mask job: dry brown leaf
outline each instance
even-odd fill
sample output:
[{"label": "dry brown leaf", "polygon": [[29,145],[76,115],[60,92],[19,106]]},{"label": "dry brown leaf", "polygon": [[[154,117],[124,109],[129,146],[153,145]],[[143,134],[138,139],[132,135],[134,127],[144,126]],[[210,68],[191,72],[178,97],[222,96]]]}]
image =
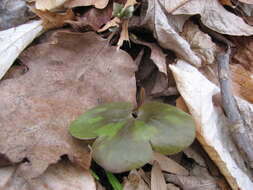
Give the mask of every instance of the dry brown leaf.
[{"label": "dry brown leaf", "polygon": [[37,178],[27,181],[21,174],[21,177],[17,171],[16,173],[16,167],[12,166],[3,168],[0,169],[0,189],[3,190],[61,190],[96,190],[95,182],[93,178],[89,172],[82,169],[67,162],[62,162],[52,165],[40,176]]},{"label": "dry brown leaf", "polygon": [[117,17],[114,18],[108,22],[107,22],[105,26],[104,26],[100,29],[96,32],[103,32],[110,28],[117,27],[119,27],[120,23],[121,25],[121,20]]},{"label": "dry brown leaf", "polygon": [[173,160],[162,154],[158,153],[155,152],[154,155],[153,161],[151,161],[151,164],[155,164],[153,163],[158,162],[162,171],[164,171],[175,174],[182,175],[189,175],[189,172],[182,166]]},{"label": "dry brown leaf", "polygon": [[152,59],[154,63],[157,67],[159,71],[167,76],[167,69],[166,58],[166,54],[164,54],[162,50],[158,45],[154,43],[150,43],[146,42],[136,39],[131,39],[134,43],[146,46],[150,48],[151,52],[150,59]]},{"label": "dry brown leaf", "polygon": [[71,0],[67,1],[64,5],[64,7],[69,8],[77,7],[82,6],[93,6],[94,4],[95,8],[102,9],[103,9],[108,5],[109,1],[110,0]]},{"label": "dry brown leaf", "polygon": [[132,170],[129,174],[127,178],[127,179],[124,180],[124,185],[123,190],[150,190],[150,189],[146,183],[145,183],[140,174],[136,170]]},{"label": "dry brown leaf", "polygon": [[99,30],[101,27],[111,20],[112,12],[112,3],[110,3],[110,5],[106,7],[107,8],[101,10],[101,9],[92,8],[90,9],[82,15],[78,16],[76,16],[75,21],[68,21],[69,25],[70,23],[72,27],[78,31],[82,31],[84,26],[89,26],[95,31]]},{"label": "dry brown leaf", "polygon": [[237,36],[248,36],[253,35],[253,27],[249,25],[246,24],[243,20],[243,19],[229,12],[220,4],[218,0],[192,0],[187,2],[182,6],[177,9],[172,13],[175,15],[179,15],[183,14],[190,15],[200,14],[202,23],[211,29],[220,33],[225,34]]},{"label": "dry brown leaf", "polygon": [[236,52],[232,58],[232,63],[238,64],[242,65],[245,69],[251,72],[252,75],[253,73],[253,38],[251,37],[247,38],[240,38],[236,39],[236,42],[237,48]]},{"label": "dry brown leaf", "polygon": [[187,113],[189,113],[188,107],[186,105],[182,97],[180,95],[180,97],[176,99],[176,107]]},{"label": "dry brown leaf", "polygon": [[196,151],[192,148],[190,147],[186,148],[188,149],[183,150],[184,153],[187,157],[192,159],[201,166],[204,167],[206,167],[205,161],[203,157]]},{"label": "dry brown leaf", "polygon": [[66,2],[69,0],[36,0],[35,3],[35,5],[36,9],[43,10],[41,11],[51,10],[57,8],[61,6]]},{"label": "dry brown leaf", "polygon": [[194,51],[197,56],[201,58],[202,62],[202,63],[209,64],[213,64],[215,60],[217,48],[215,43],[213,43],[211,37],[207,34],[206,34],[199,29],[198,25],[195,24],[190,21],[184,25],[183,34],[183,35],[190,45],[192,50]]},{"label": "dry brown leaf", "polygon": [[239,0],[240,2],[248,4],[253,4],[253,0]]},{"label": "dry brown leaf", "polygon": [[219,88],[209,81],[195,68],[183,61],[179,60],[177,64],[170,66],[176,81],[178,89],[181,95],[184,99],[191,113],[195,120],[197,127],[197,138],[209,155],[219,168],[221,172],[226,178],[230,185],[235,190],[239,189],[244,190],[253,189],[253,184],[250,178],[246,173],[248,172],[244,165],[244,163],[233,143],[230,138],[229,131],[229,125],[220,107],[215,106],[212,99],[215,94],[219,93]]},{"label": "dry brown leaf", "polygon": [[167,190],[180,190],[180,188],[171,183],[168,183],[167,186]]},{"label": "dry brown leaf", "polygon": [[130,6],[133,6],[137,4],[137,1],[135,0],[127,0],[124,6],[124,9]]},{"label": "dry brown leaf", "polygon": [[126,41],[130,43],[129,40],[128,26],[129,20],[124,20],[122,23],[122,27],[121,27],[122,29],[121,30],[120,37],[117,44],[118,48],[119,48],[123,45],[124,41]]},{"label": "dry brown leaf", "polygon": [[74,18],[74,14],[72,10],[70,8],[66,13],[62,14],[56,13],[48,11],[47,10],[43,11],[37,9],[33,9],[33,12],[39,16],[42,19],[43,23],[43,28],[46,30],[63,27],[66,23],[68,21],[73,19]]},{"label": "dry brown leaf", "polygon": [[253,103],[253,78],[251,77],[251,73],[245,69],[241,65],[237,64],[232,64],[231,66],[230,64],[231,74],[231,78],[233,82],[233,89],[235,92],[235,94],[246,100],[251,103]]},{"label": "dry brown leaf", "polygon": [[[142,20],[142,25],[152,31],[160,46],[166,49],[168,49],[172,50],[176,52],[178,56],[184,59],[197,66],[200,66],[201,62],[201,61],[195,54],[191,49],[190,46],[186,40],[181,37],[178,33],[178,28],[174,24],[181,21],[175,19],[177,18],[172,16],[168,17],[164,12],[159,1],[155,0],[151,0],[149,1],[148,2],[148,8],[146,12],[146,14]],[[184,20],[181,22],[183,23],[186,21]],[[176,17],[180,19],[182,18]]]},{"label": "dry brown leaf", "polygon": [[159,164],[158,162],[154,162],[151,172],[151,190],[167,190],[167,188],[165,180]]},{"label": "dry brown leaf", "polygon": [[232,0],[219,0],[219,2],[223,5],[229,6],[233,7],[233,5],[231,1]]},{"label": "dry brown leaf", "polygon": [[159,0],[160,2],[166,10],[169,14],[170,13],[184,5],[187,1],[190,1],[188,0],[175,0],[171,1],[165,0]]},{"label": "dry brown leaf", "polygon": [[39,175],[51,164],[57,162],[62,155],[68,155],[71,160],[77,162],[87,168],[89,167],[90,158],[85,145],[73,139],[69,134],[67,129],[71,121],[88,109],[105,102],[126,101],[135,103],[136,86],[135,77],[135,73],[136,67],[131,57],[126,53],[120,50],[117,52],[115,47],[109,47],[107,41],[100,38],[96,33],[80,33],[60,32],[55,33],[49,42],[30,48],[22,55],[21,60],[28,66],[29,71],[21,77],[7,80],[1,81],[0,86],[1,91],[0,118],[0,153],[7,156],[11,162],[16,163],[21,161],[25,158],[30,161],[22,164],[20,169],[24,177],[35,177]]},{"label": "dry brown leaf", "polygon": [[166,181],[173,183],[177,185],[183,189],[190,190],[204,190],[202,189],[209,190],[220,190],[218,186],[217,185],[216,181],[212,179],[206,179],[201,177],[191,176],[182,176],[169,174],[165,174]]}]

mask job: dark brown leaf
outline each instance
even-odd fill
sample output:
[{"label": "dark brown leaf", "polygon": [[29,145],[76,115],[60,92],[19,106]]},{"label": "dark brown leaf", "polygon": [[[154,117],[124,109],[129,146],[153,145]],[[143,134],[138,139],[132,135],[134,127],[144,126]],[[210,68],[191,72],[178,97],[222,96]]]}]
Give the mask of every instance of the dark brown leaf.
[{"label": "dark brown leaf", "polygon": [[120,50],[117,51],[115,47],[109,47],[107,42],[94,33],[78,33],[62,32],[60,31],[55,33],[51,39],[47,42],[29,49],[22,55],[21,60],[29,67],[29,71],[24,75],[17,78],[6,80],[0,82],[1,97],[0,112],[0,153],[6,156],[11,162],[16,163],[21,161],[25,158],[30,161],[21,165],[20,169],[24,177],[35,177],[39,175],[51,164],[57,162],[62,155],[67,155],[72,161],[76,161],[85,168],[89,168],[90,156],[87,151],[87,147],[73,140],[68,133],[68,127],[71,121],[88,109],[105,102],[126,101],[135,103],[135,96],[136,88],[134,71],[135,73],[136,67],[129,55]]}]

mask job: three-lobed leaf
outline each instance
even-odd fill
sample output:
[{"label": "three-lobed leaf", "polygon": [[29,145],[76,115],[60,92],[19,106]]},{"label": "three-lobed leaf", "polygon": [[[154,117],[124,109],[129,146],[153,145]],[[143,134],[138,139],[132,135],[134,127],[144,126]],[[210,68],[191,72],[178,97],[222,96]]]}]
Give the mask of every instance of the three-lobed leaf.
[{"label": "three-lobed leaf", "polygon": [[143,166],[152,159],[153,150],[167,155],[179,152],[191,144],[195,137],[195,126],[191,116],[181,111],[175,107],[163,103],[153,102],[142,105],[139,110],[136,119],[132,114],[133,107],[130,103],[124,102],[116,103],[103,104],[88,111],[72,123],[69,129],[71,135],[79,139],[92,139],[98,137],[95,141],[92,147],[93,150],[92,155],[95,161],[107,170],[112,172],[117,173],[126,171]]}]

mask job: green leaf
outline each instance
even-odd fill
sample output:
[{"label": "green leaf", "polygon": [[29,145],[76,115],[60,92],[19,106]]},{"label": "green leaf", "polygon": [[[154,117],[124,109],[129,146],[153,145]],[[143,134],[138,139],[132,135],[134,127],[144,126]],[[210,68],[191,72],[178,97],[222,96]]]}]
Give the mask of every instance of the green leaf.
[{"label": "green leaf", "polygon": [[133,117],[132,113],[133,107],[130,103],[122,102],[120,103],[113,103],[101,105],[88,111],[72,123],[69,129],[72,136],[81,139],[89,139],[99,137],[95,141],[92,147],[92,156],[97,163],[109,171],[117,173],[126,171],[143,166],[152,159],[152,149],[156,151],[167,155],[177,153],[190,145],[193,141],[195,137],[195,126],[192,117],[173,106],[156,102],[152,102],[142,105],[139,110],[137,118]]},{"label": "green leaf", "polygon": [[124,5],[122,4],[117,3],[113,3],[113,11],[112,15],[115,17],[117,17],[121,19],[130,19],[133,15],[134,10],[134,6],[133,5],[129,6],[124,9]]},{"label": "green leaf", "polygon": [[120,18],[125,19],[130,19],[133,15],[134,10],[134,6],[132,6],[134,5],[130,6],[124,9],[124,10],[121,14]]},{"label": "green leaf", "polygon": [[124,7],[124,5],[119,3],[114,2],[113,5],[113,10],[112,15],[115,17],[121,18],[120,17],[122,13],[122,11]]},{"label": "green leaf", "polygon": [[118,180],[111,172],[105,171],[106,173],[107,178],[111,185],[112,185],[113,189],[114,190],[123,190],[123,188],[121,184]]},{"label": "green leaf", "polygon": [[[120,125],[119,122],[124,122],[124,120],[131,117],[131,111],[133,107],[130,103],[125,102],[117,103],[104,104],[91,109],[77,119],[73,122],[71,124],[69,130],[72,136],[73,136],[79,139],[92,139],[98,137],[96,136],[105,135],[109,135],[109,136],[114,134],[118,131],[120,126],[114,127],[114,125]],[[99,129],[103,127],[105,127],[105,129]],[[106,125],[108,128],[108,130],[106,130]]]}]

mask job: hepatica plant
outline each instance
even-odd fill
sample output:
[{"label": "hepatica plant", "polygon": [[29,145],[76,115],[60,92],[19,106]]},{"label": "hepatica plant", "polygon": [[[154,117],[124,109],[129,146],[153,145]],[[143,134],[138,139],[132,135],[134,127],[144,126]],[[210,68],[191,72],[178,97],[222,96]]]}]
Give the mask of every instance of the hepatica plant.
[{"label": "hepatica plant", "polygon": [[153,151],[159,152],[166,155],[174,154],[179,152],[191,144],[195,137],[195,127],[194,122],[190,115],[177,109],[176,107],[161,103],[153,102],[144,104],[138,109],[138,113],[133,113],[133,104],[125,102],[121,102],[119,103],[110,103],[101,105],[89,110],[74,121],[71,125],[69,129],[72,136],[79,139],[96,139],[92,146],[92,156],[95,161],[104,168],[109,171],[116,173],[124,172],[132,169],[141,167],[152,160]]}]

